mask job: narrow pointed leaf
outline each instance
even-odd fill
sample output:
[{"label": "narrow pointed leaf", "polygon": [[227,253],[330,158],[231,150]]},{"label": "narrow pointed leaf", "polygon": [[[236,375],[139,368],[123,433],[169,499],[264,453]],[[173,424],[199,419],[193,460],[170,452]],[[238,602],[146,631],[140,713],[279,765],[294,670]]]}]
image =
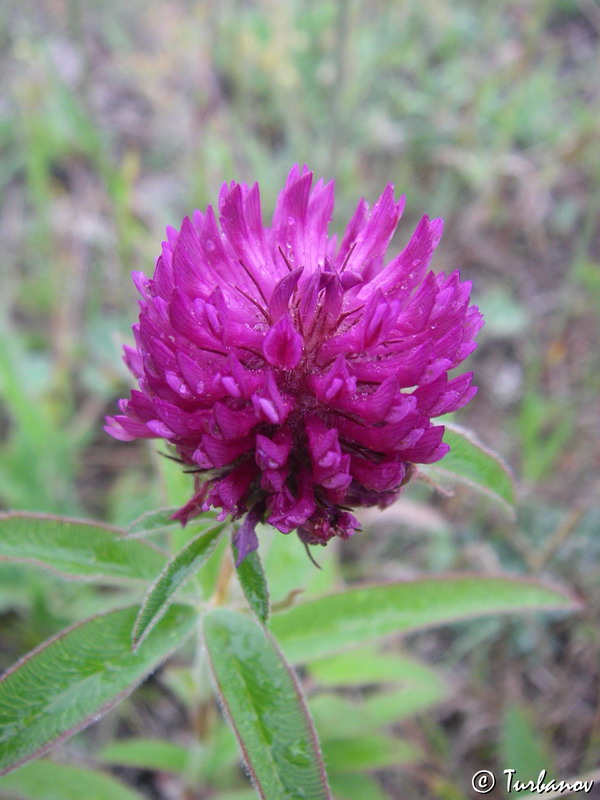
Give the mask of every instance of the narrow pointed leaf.
[{"label": "narrow pointed leaf", "polygon": [[81,800],[84,796],[86,800],[145,800],[145,796],[126,786],[115,778],[93,770],[51,762],[44,760],[38,760],[0,778],[0,798],[26,798],[26,800]]},{"label": "narrow pointed leaf", "polygon": [[310,698],[309,707],[322,742],[328,769],[330,764],[325,743],[329,739],[357,737],[380,732],[382,727],[395,723],[424,709],[441,700],[443,696],[438,690],[436,695],[416,684],[390,691],[386,690],[371,692],[365,697],[356,695],[351,698],[329,692],[321,692]]},{"label": "narrow pointed leaf", "polygon": [[[333,687],[384,684],[390,689],[369,692],[361,707],[362,713],[361,723],[366,731],[368,722],[381,726],[411,715],[442,700],[447,692],[442,677],[427,664],[397,653],[382,653],[373,648],[362,648],[311,662],[308,668],[310,674],[319,685]],[[311,702],[311,708],[319,729],[319,719]],[[312,702],[327,697],[327,693],[320,693]]]},{"label": "narrow pointed leaf", "polygon": [[165,613],[176,592],[202,565],[212,553],[225,525],[219,524],[208,530],[203,532],[189,542],[167,565],[151,587],[137,616],[133,630],[133,644],[137,649]]},{"label": "narrow pointed leaf", "polygon": [[305,704],[298,681],[266,630],[250,617],[230,610],[218,609],[204,617],[204,637],[211,668],[221,702],[234,731],[256,788],[263,800],[296,800],[300,797],[312,800],[331,800],[316,734]]},{"label": "narrow pointed leaf", "polygon": [[153,633],[135,653],[131,653],[131,631],[138,608],[133,606],[90,619],[60,633],[17,662],[0,680],[0,775],[45,752],[51,747],[91,723],[125,696],[179,646],[185,641],[194,629],[197,617],[193,609],[183,606],[172,606]]},{"label": "narrow pointed leaf", "polygon": [[161,551],[142,541],[125,541],[119,538],[124,531],[94,522],[47,515],[15,512],[0,515],[0,560],[25,563],[45,568],[66,578],[107,583],[119,583],[153,579],[164,566],[165,556]]},{"label": "narrow pointed leaf", "polygon": [[365,717],[375,725],[379,727],[395,723],[404,718],[411,717],[424,710],[441,702],[447,693],[443,686],[424,682],[420,684],[408,685],[404,688],[393,691],[376,692],[369,696],[364,705]]},{"label": "narrow pointed leaf", "polygon": [[[147,512],[130,523],[124,532],[122,538],[133,539],[163,533],[173,528],[180,529],[181,523],[171,517],[178,511],[180,507],[171,507]],[[187,527],[197,532],[215,524],[216,516],[215,512],[209,511],[192,520]]]},{"label": "narrow pointed leaf", "polygon": [[510,470],[498,454],[481,443],[473,433],[456,425],[445,423],[444,441],[451,446],[450,452],[440,461],[434,464],[419,466],[419,472],[444,486],[459,483],[467,485],[484,494],[499,503],[509,514],[513,514],[516,500],[514,479]]},{"label": "narrow pointed leaf", "polygon": [[416,630],[476,617],[532,610],[552,611],[556,610],[571,611],[580,607],[579,603],[561,588],[530,580],[500,576],[450,575],[387,584],[360,587],[301,603],[272,617],[269,627],[291,663],[302,663],[351,648],[389,634]]},{"label": "narrow pointed leaf", "polygon": [[161,740],[134,738],[130,739],[121,739],[110,743],[101,749],[95,756],[98,761],[110,764],[176,773],[184,773],[186,767],[190,761],[190,751],[185,747]]},{"label": "narrow pointed leaf", "polygon": [[500,729],[498,752],[498,764],[507,769],[513,769],[522,781],[536,780],[542,770],[546,770],[552,774],[557,774],[551,752],[546,740],[536,728],[531,719],[527,707],[510,702],[505,708],[502,717]]},{"label": "narrow pointed leaf", "polygon": [[265,573],[257,550],[247,554],[242,563],[237,566],[237,575],[242,589],[250,607],[263,624],[267,621],[269,614],[269,593]]},{"label": "narrow pointed leaf", "polygon": [[361,772],[392,767],[421,760],[424,756],[423,752],[416,746],[404,741],[392,737],[379,734],[375,734],[368,736],[356,736],[345,738],[332,739],[323,741],[323,754],[331,774]]},{"label": "narrow pointed leaf", "polygon": [[173,514],[177,511],[177,507],[172,507],[148,512],[135,519],[127,528],[122,538],[139,538],[153,534],[161,533],[170,528],[180,525],[178,521],[171,518]]},{"label": "narrow pointed leaf", "polygon": [[374,647],[368,646],[351,652],[330,656],[310,663],[309,673],[321,686],[336,687],[375,684],[402,684],[403,687],[425,682],[439,686],[440,679],[436,672],[427,664],[397,652],[382,652]]}]

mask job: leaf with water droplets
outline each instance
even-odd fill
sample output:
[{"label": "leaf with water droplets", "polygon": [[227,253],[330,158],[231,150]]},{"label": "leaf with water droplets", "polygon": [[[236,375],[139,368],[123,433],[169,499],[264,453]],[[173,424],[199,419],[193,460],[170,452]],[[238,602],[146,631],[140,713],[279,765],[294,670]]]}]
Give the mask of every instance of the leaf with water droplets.
[{"label": "leaf with water droplets", "polygon": [[164,566],[165,556],[161,551],[142,541],[121,540],[122,530],[91,521],[72,519],[49,515],[15,512],[0,514],[0,560],[25,563],[45,568],[68,579],[109,583],[117,583],[152,580]]},{"label": "leaf with water droplets", "polygon": [[43,753],[97,719],[125,696],[162,661],[187,639],[195,627],[197,616],[193,609],[179,605],[171,607],[152,633],[134,654],[131,650],[131,632],[137,612],[137,606],[117,610],[80,623],[56,635],[23,658],[0,678],[0,775]]},{"label": "leaf with water droplets", "polygon": [[204,639],[212,672],[220,700],[237,738],[252,779],[263,800],[332,800],[315,731],[296,677],[267,631],[249,616],[226,609],[217,609],[204,617]]}]

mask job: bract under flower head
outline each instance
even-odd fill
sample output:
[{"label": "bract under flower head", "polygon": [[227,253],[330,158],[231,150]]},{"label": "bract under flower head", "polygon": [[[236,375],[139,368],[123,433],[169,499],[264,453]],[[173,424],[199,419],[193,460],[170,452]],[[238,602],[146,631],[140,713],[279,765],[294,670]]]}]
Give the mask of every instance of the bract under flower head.
[{"label": "bract under flower head", "polygon": [[313,184],[313,172],[294,166],[279,197],[270,227],[263,225],[258,185],[226,184],[219,195],[219,225],[212,207],[183,221],[180,231],[169,228],[152,280],[137,272],[132,276],[141,295],[139,323],[133,327],[137,347],[125,347],[125,361],[140,385],[120,405],[121,413],[107,420],[106,430],[117,439],[165,438],[198,474],[195,496],[175,515],[183,522],[211,507],[221,509],[220,518],[246,516],[235,537],[240,561],[259,544],[254,527],[262,519],[285,533],[296,530],[306,544],[326,544],[333,536],[350,537],[359,526],[349,507],[387,505],[397,497],[414,464],[439,461],[449,449],[442,441],[444,428],[431,419],[464,406],[475,394],[470,372],[450,379],[447,374],[470,354],[483,317],[469,301],[470,283],[461,281],[458,273],[436,275],[427,268],[442,231],[442,221],[423,217],[405,248],[384,266],[383,259],[403,208],[389,184],[371,211],[362,198],[340,242],[327,232],[334,205],[334,182]]}]

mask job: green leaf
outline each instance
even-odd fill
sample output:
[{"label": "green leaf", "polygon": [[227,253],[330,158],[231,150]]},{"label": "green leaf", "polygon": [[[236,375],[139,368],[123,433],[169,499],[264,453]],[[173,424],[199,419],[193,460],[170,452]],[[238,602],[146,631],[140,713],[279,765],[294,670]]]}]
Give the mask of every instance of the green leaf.
[{"label": "green leaf", "polygon": [[269,590],[272,610],[275,604],[288,601],[290,593],[295,590],[311,594],[322,594],[335,588],[339,583],[339,565],[336,553],[338,542],[333,541],[316,556],[321,569],[316,569],[308,557],[304,545],[296,536],[291,541],[289,536],[283,534],[267,524],[257,526],[257,533],[259,537],[261,557],[266,573],[269,577]]},{"label": "green leaf", "polygon": [[163,532],[175,526],[181,525],[178,521],[171,518],[174,513],[179,509],[175,507],[165,509],[161,509],[145,513],[128,525],[126,532],[123,538],[139,538],[144,536]]},{"label": "green leaf", "polygon": [[320,693],[309,701],[309,706],[321,738],[335,738],[379,732],[381,728],[413,715],[429,707],[443,698],[441,694],[434,695],[421,687],[404,689],[384,690],[369,693],[368,697],[350,699],[328,692]]},{"label": "green leaf", "polygon": [[436,673],[425,664],[402,654],[381,652],[373,647],[368,647],[351,653],[344,653],[317,660],[310,664],[309,671],[316,681],[322,685],[339,687],[380,683],[400,683],[407,686],[425,682],[439,685],[440,681]]},{"label": "green leaf", "polygon": [[323,742],[328,739],[343,738],[379,733],[384,726],[395,723],[428,707],[441,699],[443,695],[432,696],[419,687],[415,690],[411,686],[404,689],[369,692],[366,697],[356,697],[348,698],[329,692],[320,693],[310,699],[309,706],[317,729]]},{"label": "green leaf", "polygon": [[[379,727],[412,715],[441,701],[447,692],[443,682],[436,672],[424,663],[400,654],[379,652],[373,648],[363,648],[349,653],[342,653],[310,663],[307,671],[320,686],[342,687],[382,683],[398,687],[392,690],[371,692],[361,704],[360,714],[362,726]],[[313,702],[320,700],[327,695],[320,694],[310,702],[314,712]],[[320,732],[318,715],[314,714]],[[356,709],[352,710],[356,717]]]},{"label": "green leaf", "polygon": [[367,721],[364,712],[364,705],[361,698],[348,698],[336,693],[328,692],[319,692],[318,694],[309,698],[308,703],[312,718],[322,743],[329,739],[360,736],[377,732],[377,728]]},{"label": "green leaf", "polygon": [[323,755],[331,774],[360,772],[385,768],[413,762],[423,757],[423,753],[416,747],[406,742],[385,735],[372,735],[359,737],[334,739],[323,741]]},{"label": "green leaf", "polygon": [[178,589],[198,570],[211,554],[224,528],[224,524],[219,524],[206,531],[204,531],[188,543],[167,565],[151,587],[140,609],[133,629],[132,640],[135,648],[139,647],[164,614]]},{"label": "green leaf", "polygon": [[271,617],[270,629],[291,663],[302,663],[344,650],[393,633],[410,631],[486,615],[533,610],[575,610],[580,604],[563,590],[539,582],[502,576],[449,575],[388,584],[361,587],[301,603]]},{"label": "green leaf", "polygon": [[66,765],[40,759],[0,778],[0,798],[23,798],[23,800],[80,800],[84,796],[86,800],[144,800],[145,796],[126,786],[113,777],[88,769]]},{"label": "green leaf", "polygon": [[301,797],[313,800],[331,800],[317,738],[302,696],[298,681],[269,635],[261,625],[248,616],[225,609],[216,609],[204,618],[204,635],[211,668],[219,696],[237,738],[254,783],[264,800],[296,800]]},{"label": "green leaf", "polygon": [[[122,538],[129,539],[141,538],[155,534],[163,533],[173,528],[182,531],[180,521],[172,519],[173,514],[180,509],[176,507],[146,512],[129,524]],[[197,534],[215,524],[216,516],[215,512],[209,511],[195,518],[187,525],[186,530]]]},{"label": "green leaf", "polygon": [[164,566],[165,557],[162,552],[142,541],[128,541],[120,539],[121,530],[89,521],[77,520],[47,515],[15,512],[0,515],[0,560],[25,563],[45,568],[66,578],[107,583],[152,580]]},{"label": "green leaf", "polygon": [[427,465],[419,465],[419,473],[442,486],[458,483],[465,484],[498,502],[509,514],[513,515],[516,500],[514,479],[510,470],[497,453],[483,445],[473,433],[453,424],[445,423],[444,442],[450,445],[451,451],[439,462]]},{"label": "green leaf", "polygon": [[207,600],[213,596],[217,590],[219,583],[223,561],[224,558],[230,557],[225,555],[229,549],[230,543],[228,536],[224,536],[219,539],[209,560],[205,562],[202,568],[198,573],[196,583],[198,588],[201,592],[204,599]]},{"label": "green leaf", "polygon": [[135,653],[131,653],[131,632],[138,608],[134,606],[93,618],[61,632],[16,663],[0,680],[0,774],[46,752],[50,747],[91,723],[129,693],[148,674],[189,637],[196,623],[197,614],[186,606],[172,606],[153,633]]},{"label": "green leaf", "polygon": [[368,776],[344,773],[332,776],[330,781],[332,789],[337,800],[389,800],[389,796],[383,792],[376,780]]},{"label": "green leaf", "polygon": [[40,759],[0,778],[0,798],[23,798],[23,800],[82,800],[82,787],[85,787],[85,800],[144,800],[145,796],[124,785],[113,777],[91,770],[52,762]]},{"label": "green leaf", "polygon": [[404,688],[393,691],[382,691],[371,694],[364,702],[364,710],[365,716],[374,726],[379,727],[389,725],[416,714],[442,701],[446,693],[441,684],[430,684],[425,682],[421,683],[409,684]]},{"label": "green leaf", "polygon": [[546,743],[536,731],[529,716],[524,709],[515,704],[509,704],[504,711],[501,726],[499,748],[500,763],[504,769],[514,769],[516,778],[525,782],[531,780],[535,781],[542,770],[547,770],[551,775],[555,774],[553,768],[553,760]]},{"label": "green leaf", "polygon": [[252,610],[261,621],[266,624],[269,614],[269,593],[265,574],[260,559],[258,551],[253,551],[247,555],[239,566],[237,566],[237,575],[244,594]]},{"label": "green leaf", "polygon": [[184,773],[191,753],[185,747],[160,740],[135,738],[112,742],[101,749],[95,756],[99,761],[110,764],[176,773]]}]

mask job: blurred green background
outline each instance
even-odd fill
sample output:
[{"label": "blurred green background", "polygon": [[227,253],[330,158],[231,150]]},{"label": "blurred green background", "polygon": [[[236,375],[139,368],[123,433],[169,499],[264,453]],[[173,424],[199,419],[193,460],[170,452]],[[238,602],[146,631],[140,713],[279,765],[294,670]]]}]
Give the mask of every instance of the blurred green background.
[{"label": "blurred green background", "polygon": [[[220,184],[231,179],[260,182],[266,219],[291,164],[305,161],[319,176],[336,178],[337,198],[333,229],[341,230],[361,195],[373,203],[389,180],[407,197],[406,213],[392,247],[400,248],[423,213],[446,219],[445,233],[434,262],[436,269],[461,269],[488,321],[470,363],[481,391],[458,419],[504,455],[521,480],[521,507],[516,525],[466,493],[442,499],[413,486],[386,522],[345,545],[339,554],[345,579],[395,578],[435,569],[509,570],[557,578],[585,596],[589,607],[577,620],[512,624],[505,620],[414,638],[414,649],[446,670],[452,689],[445,701],[406,729],[423,750],[421,762],[374,771],[387,796],[469,797],[470,774],[515,748],[556,774],[580,774],[597,768],[600,733],[598,617],[600,613],[598,511],[600,332],[600,6],[592,0],[337,0],[222,0],[118,3],[75,0],[5,1],[0,10],[0,237],[0,507],[89,516],[125,525],[146,509],[167,504],[170,482],[152,445],[116,443],[101,431],[102,420],[131,384],[119,354],[137,312],[131,270],[152,271],[166,224],[178,227],[183,216],[216,200]],[[53,631],[98,603],[98,596],[31,571],[0,565],[0,668]],[[164,797],[150,780],[148,797]]]}]

